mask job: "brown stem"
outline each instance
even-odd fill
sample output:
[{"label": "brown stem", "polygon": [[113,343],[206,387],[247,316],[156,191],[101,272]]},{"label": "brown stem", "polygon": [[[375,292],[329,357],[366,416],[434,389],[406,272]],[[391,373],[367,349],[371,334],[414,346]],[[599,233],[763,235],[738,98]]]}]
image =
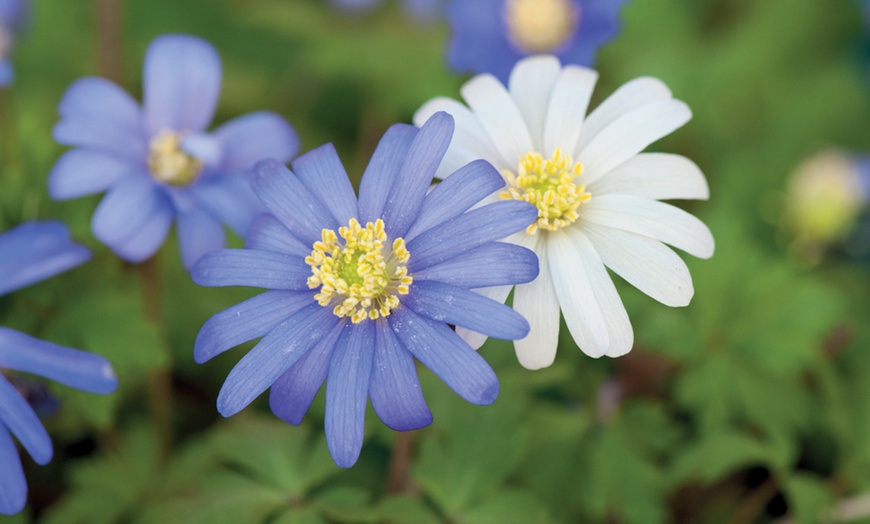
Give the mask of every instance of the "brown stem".
[{"label": "brown stem", "polygon": [[97,49],[98,67],[100,75],[121,84],[122,76],[122,12],[120,0],[95,0],[97,32]]},{"label": "brown stem", "polygon": [[397,432],[394,446],[392,451],[387,489],[389,493],[399,494],[408,492],[410,485],[410,476],[409,472],[412,458],[413,446],[413,432]]}]

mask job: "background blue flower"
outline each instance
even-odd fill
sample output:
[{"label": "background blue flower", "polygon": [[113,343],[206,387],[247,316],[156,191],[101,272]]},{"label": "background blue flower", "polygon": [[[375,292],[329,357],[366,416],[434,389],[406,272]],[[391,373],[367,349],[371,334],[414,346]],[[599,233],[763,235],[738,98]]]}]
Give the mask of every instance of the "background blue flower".
[{"label": "background blue flower", "polygon": [[216,50],[208,43],[192,36],[172,35],[155,38],[146,54],[143,76],[144,102],[141,108],[128,94],[108,80],[97,78],[80,79],[68,89],[59,107],[61,119],[54,129],[54,137],[59,143],[79,147],[63,155],[49,175],[49,192],[54,199],[68,199],[103,191],[107,192],[92,218],[93,234],[126,261],[138,262],[148,258],[161,246],[173,221],[177,220],[178,238],[185,267],[189,267],[205,253],[225,246],[223,223],[243,237],[261,208],[249,186],[247,171],[259,160],[272,157],[287,161],[298,151],[296,132],[277,114],[266,112],[253,113],[230,121],[210,133],[204,131],[212,119],[219,96],[221,81],[221,62]]},{"label": "background blue flower", "polygon": [[28,17],[29,7],[27,0],[0,0],[0,88],[9,84],[14,80],[14,72],[10,60],[10,56],[14,42],[15,33],[18,32]]},{"label": "background blue flower", "polygon": [[[528,332],[528,322],[508,307],[470,291],[478,287],[531,281],[538,273],[537,259],[529,249],[494,241],[525,228],[536,218],[535,208],[521,201],[502,201],[468,211],[505,182],[487,161],[469,163],[428,193],[429,186],[453,135],[453,118],[438,112],[420,129],[399,124],[386,131],[361,179],[358,201],[333,146],[323,146],[294,160],[292,172],[276,161],[261,162],[255,169],[254,190],[273,215],[266,215],[253,226],[245,250],[223,250],[205,256],[192,270],[193,281],[206,286],[246,285],[271,290],[212,317],[201,329],[195,345],[195,359],[201,363],[236,345],[258,337],[264,337],[231,371],[218,397],[218,410],[225,416],[236,414],[271,386],[270,405],[275,414],[293,424],[299,424],[325,379],[327,383],[325,429],[329,449],[337,465],[347,468],[356,462],[362,445],[367,397],[384,424],[400,432],[427,426],[433,420],[421,392],[413,359],[419,360],[464,399],[475,404],[492,404],[498,393],[498,381],[490,366],[447,325],[452,323],[502,339],[523,338]],[[374,320],[353,321],[332,311],[341,299],[320,305],[315,298],[327,285],[312,288],[311,246],[328,240],[325,230],[335,230],[355,219],[368,224],[382,218],[389,244],[403,237],[410,255],[406,267],[413,281],[394,309]]]},{"label": "background blue flower", "polygon": [[[42,466],[51,460],[53,452],[49,436],[33,409],[5,374],[10,370],[17,372],[34,373],[80,390],[97,393],[109,393],[117,387],[117,381],[109,363],[100,356],[42,341],[13,330],[0,327],[0,514],[13,514],[19,512],[26,504],[27,486],[16,446],[12,439],[13,434],[35,461]],[[67,228],[58,222],[33,222],[18,227],[0,236],[0,296],[57,274],[87,261],[91,257],[88,250],[71,242]]]},{"label": "background blue flower", "polygon": [[618,14],[625,0],[452,0],[447,7],[447,14],[452,30],[452,38],[448,51],[448,63],[456,72],[491,73],[506,84],[514,64],[523,57],[538,53],[554,54],[565,64],[593,65],[598,48],[617,34],[619,27]]}]

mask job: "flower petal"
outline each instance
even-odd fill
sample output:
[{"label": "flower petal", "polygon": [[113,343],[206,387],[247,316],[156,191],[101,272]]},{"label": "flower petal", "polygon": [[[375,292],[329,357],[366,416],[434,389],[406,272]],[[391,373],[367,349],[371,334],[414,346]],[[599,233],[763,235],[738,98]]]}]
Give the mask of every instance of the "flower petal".
[{"label": "flower petal", "polygon": [[498,380],[492,369],[481,356],[458,337],[446,324],[425,318],[404,307],[398,307],[388,318],[390,326],[403,346],[462,398],[474,404],[487,405],[495,401],[499,390]]},{"label": "flower petal", "polygon": [[363,322],[359,324],[347,323],[335,347],[329,367],[326,390],[326,410],[324,424],[328,448],[336,464],[345,468],[352,466],[357,460],[362,446],[364,435],[364,423],[370,379],[372,373],[374,337],[374,326],[372,322]]},{"label": "flower petal", "polygon": [[683,260],[659,241],[633,233],[598,225],[589,224],[583,227],[583,231],[595,246],[605,265],[636,288],[667,306],[678,307],[688,305],[694,293],[691,276]]},{"label": "flower petal", "polygon": [[359,215],[362,223],[373,222],[382,217],[384,206],[395,180],[413,142],[419,131],[416,127],[405,124],[395,124],[388,129],[379,142],[368,164],[360,181],[359,192]]},{"label": "flower petal", "polygon": [[547,367],[553,363],[557,350],[560,327],[560,308],[549,267],[546,245],[543,235],[536,235],[534,248],[539,258],[540,273],[536,279],[524,285],[517,285],[514,291],[513,306],[516,311],[527,319],[531,328],[528,336],[514,342],[516,354],[521,365],[528,369],[539,369]]},{"label": "flower petal", "polygon": [[213,176],[206,177],[187,188],[198,206],[205,210],[216,220],[227,225],[239,236],[245,237],[256,217],[266,210],[253,191],[250,182],[251,178],[249,173],[234,172]]},{"label": "flower petal", "polygon": [[413,283],[410,294],[401,301],[416,313],[437,321],[470,329],[498,339],[515,340],[525,337],[529,331],[529,326],[526,320],[514,310],[502,303],[496,302],[466,289],[435,281],[422,281]]},{"label": "flower petal", "polygon": [[443,262],[486,243],[504,238],[509,235],[525,229],[537,218],[537,208],[524,202],[505,200],[484,206],[470,211],[436,226],[420,234],[408,243],[407,247],[411,255],[408,266],[409,270],[412,274],[418,271]]},{"label": "flower petal", "polygon": [[267,251],[257,251],[246,249],[225,249],[205,255],[192,269],[191,277],[198,285],[211,287],[244,286],[272,289],[301,291],[308,290],[307,280],[311,273],[311,268],[300,257]]},{"label": "flower petal", "polygon": [[[476,331],[457,326],[455,331],[458,336],[473,349],[478,350],[486,341],[489,336]],[[476,292],[485,297],[493,300],[498,303],[505,303],[510,291],[515,287],[512,285],[490,287],[474,290]]]},{"label": "flower petal", "polygon": [[666,243],[700,258],[708,258],[712,256],[715,244],[710,230],[696,217],[674,206],[646,198],[627,195],[610,194],[594,197],[581,209],[581,221],[637,233]]},{"label": "flower petal", "polygon": [[432,423],[432,416],[423,396],[412,355],[401,345],[387,322],[375,322],[374,363],[369,391],[373,408],[381,420],[390,428],[397,431],[406,431],[419,429]]},{"label": "flower petal", "polygon": [[462,95],[486,132],[497,150],[501,161],[508,166],[512,166],[516,164],[521,156],[533,151],[534,146],[528,129],[517,106],[507,90],[494,76],[487,74],[482,74],[473,78],[464,85],[461,90]]},{"label": "flower petal", "polygon": [[564,154],[568,154],[572,151],[579,138],[586,113],[599,74],[592,69],[576,66],[567,66],[562,69],[550,95],[543,137],[544,149],[542,153],[546,156],[551,155],[557,148],[562,148]]},{"label": "flower petal", "polygon": [[662,153],[641,153],[628,160],[588,186],[588,190],[594,195],[602,195],[612,193],[642,197],[657,200],[680,199],[696,199],[705,200],[709,198],[709,189],[706,179],[698,166],[688,158],[678,155]]},{"label": "flower petal", "polygon": [[391,188],[384,206],[383,217],[388,234],[394,237],[403,237],[418,217],[423,201],[432,182],[435,173],[452,139],[454,124],[452,117],[442,112],[434,115],[426,122],[414,139]]},{"label": "flower petal", "polygon": [[117,385],[117,379],[108,361],[99,355],[61,346],[37,339],[13,330],[0,327],[0,367],[35,374],[83,391],[104,394],[113,392]]},{"label": "flower petal", "polygon": [[210,252],[218,250],[225,246],[225,236],[223,228],[215,219],[205,212],[199,209],[194,208],[188,211],[179,214],[177,224],[178,240],[184,266],[188,270],[204,255]]},{"label": "flower petal", "polygon": [[448,220],[460,215],[505,185],[504,179],[486,160],[476,160],[461,168],[452,175],[436,185],[425,197],[418,218],[404,238],[409,241],[418,234]]},{"label": "flower petal", "polygon": [[242,410],[268,388],[288,369],[330,332],[339,321],[329,308],[321,307],[315,302],[291,316],[270,332],[247,354],[238,363],[229,374],[219,394],[217,402],[218,411],[225,417],[232,416]]},{"label": "flower petal", "polygon": [[38,464],[45,465],[51,460],[53,453],[50,437],[39,419],[27,402],[15,388],[4,376],[0,375],[0,406],[4,406],[0,413],[0,424],[6,427],[17,439]]},{"label": "flower petal", "polygon": [[212,316],[202,327],[197,335],[194,347],[194,358],[197,363],[202,363],[227,350],[243,343],[265,335],[288,317],[313,302],[312,292],[300,292],[277,290],[269,290]]},{"label": "flower petal", "polygon": [[312,246],[304,244],[291,233],[277,218],[269,214],[264,214],[259,216],[250,229],[245,245],[245,249],[271,251],[304,258],[311,254]]},{"label": "flower petal", "polygon": [[22,288],[56,275],[90,260],[90,251],[84,247],[73,243],[70,238],[68,229],[60,222],[46,221],[44,222],[30,222],[16,227],[0,235],[0,295]]},{"label": "flower petal", "polygon": [[414,282],[429,280],[439,281],[468,289],[524,283],[533,281],[538,274],[538,258],[534,252],[524,247],[502,242],[491,242],[463,253],[442,263],[430,266],[413,274]]},{"label": "flower petal", "polygon": [[[535,55],[517,62],[511,73],[509,83],[509,90],[527,126],[536,151],[544,151],[544,129],[553,88],[561,73],[561,65],[558,59],[551,55]],[[584,117],[584,112],[579,121]]]},{"label": "flower petal", "polygon": [[215,130],[214,135],[222,145],[222,158],[221,169],[231,171],[248,171],[259,161],[270,158],[283,163],[289,162],[299,150],[299,139],[295,131],[284,118],[272,112],[255,112],[229,121]]},{"label": "flower petal", "polygon": [[166,35],[154,39],[150,45],[145,56],[143,76],[143,103],[149,135],[153,136],[163,130],[169,130],[187,132],[204,130],[211,121],[219,96],[221,84],[221,64],[219,55],[212,45],[202,39],[186,35]]},{"label": "flower petal", "polygon": [[358,218],[357,200],[352,185],[333,145],[326,144],[297,158],[292,164],[293,172],[298,178],[319,200],[325,204],[337,222],[342,225],[346,225],[350,218]]},{"label": "flower petal", "polygon": [[0,464],[3,468],[3,473],[0,477],[0,514],[7,515],[13,515],[20,512],[27,503],[27,485],[17,448],[9,433],[4,426],[0,423]]},{"label": "flower petal", "polygon": [[71,199],[104,191],[117,181],[126,177],[144,174],[144,167],[121,157],[88,149],[75,149],[65,153],[53,167],[48,179],[48,190],[52,199],[59,200]]}]

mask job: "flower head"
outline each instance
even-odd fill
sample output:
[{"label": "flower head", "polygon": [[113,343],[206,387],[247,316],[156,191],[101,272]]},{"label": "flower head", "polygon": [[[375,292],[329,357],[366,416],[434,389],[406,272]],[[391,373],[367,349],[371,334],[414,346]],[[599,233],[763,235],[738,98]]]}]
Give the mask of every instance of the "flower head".
[{"label": "flower head", "polygon": [[9,85],[14,79],[14,73],[10,59],[11,52],[13,47],[15,34],[19,31],[29,15],[29,5],[27,0],[0,0],[0,88]]},{"label": "flower head", "polygon": [[[41,465],[47,464],[52,457],[52,446],[48,435],[34,410],[6,374],[14,372],[34,373],[80,390],[97,393],[109,393],[115,389],[117,381],[109,363],[99,356],[35,339],[17,331],[0,327],[0,514],[13,514],[19,512],[26,503],[27,486],[13,436],[17,439],[34,460]],[[7,293],[45,279],[85,262],[90,256],[88,250],[71,242],[66,227],[56,222],[36,222],[20,226],[0,236],[0,295]]]},{"label": "flower head", "polygon": [[144,99],[142,107],[111,81],[91,77],[77,81],[67,91],[59,107],[61,119],[53,131],[57,142],[79,147],[66,153],[56,164],[49,178],[49,192],[54,199],[67,199],[107,191],[92,220],[93,234],[122,258],[135,263],[151,257],[162,244],[173,221],[177,220],[178,238],[185,267],[189,267],[205,253],[225,246],[223,223],[243,237],[262,208],[250,188],[247,172],[257,161],[266,158],[290,159],[298,149],[298,140],[292,128],[278,114],[258,112],[228,122],[210,133],[206,132],[218,101],[221,79],[221,60],[213,47],[201,39],[181,34],[155,38],[147,51],[143,73]]},{"label": "flower head", "polygon": [[556,55],[564,63],[588,66],[594,64],[597,48],[615,36],[618,30],[618,14],[624,0],[452,0],[446,9],[453,33],[448,58],[451,67],[458,72],[491,73],[505,83],[516,61],[530,55],[544,53]]},{"label": "flower head", "polygon": [[270,212],[253,225],[245,250],[224,250],[205,256],[192,270],[193,281],[206,286],[247,285],[270,290],[214,316],[203,327],[196,340],[195,358],[200,363],[242,342],[264,337],[231,371],[218,397],[218,409],[225,417],[237,413],[269,387],[271,410],[289,423],[298,424],[326,378],[326,426],[328,446],[338,466],[350,467],[361,450],[367,397],[384,424],[401,432],[429,425],[432,417],[423,398],[414,365],[414,357],[431,370],[463,398],[475,404],[490,404],[498,394],[498,381],[487,363],[447,325],[452,324],[502,339],[523,338],[529,329],[524,319],[504,305],[476,294],[470,288],[528,282],[537,275],[537,261],[531,250],[495,241],[525,228],[536,218],[535,208],[524,202],[502,201],[475,208],[482,198],[505,185],[490,164],[480,160],[461,167],[446,181],[427,191],[451,139],[454,120],[444,113],[434,115],[421,129],[399,123],[385,133],[362,178],[357,199],[334,149],[328,144],[294,160],[291,171],[276,161],[265,161],[256,166],[253,188]]},{"label": "flower head", "polygon": [[[463,86],[462,94],[469,107],[445,97],[427,102],[413,118],[419,125],[435,112],[447,111],[457,119],[456,133],[437,177],[446,177],[455,166],[477,159],[486,159],[502,172],[508,188],[489,196],[487,201],[524,200],[538,208],[538,222],[508,240],[533,249],[540,258],[540,275],[534,282],[516,287],[512,306],[530,321],[530,335],[514,344],[521,364],[534,370],[552,364],[558,341],[560,307],[572,336],[583,351],[592,356],[619,356],[631,350],[634,335],[626,311],[604,266],[663,304],[684,307],[693,295],[692,279],[685,264],[665,243],[702,258],[712,257],[715,242],[706,226],[693,216],[659,199],[708,199],[708,186],[697,165],[679,155],[641,152],[644,148],[688,122],[691,114],[686,104],[674,99],[665,85],[654,78],[640,78],[625,84],[586,117],[586,112],[598,73],[579,66],[561,66],[556,56],[542,55],[521,60],[512,72],[508,89],[491,75],[478,75]],[[504,302],[511,288],[504,286],[481,291],[487,296]],[[482,344],[486,337],[458,329],[474,348]]]}]

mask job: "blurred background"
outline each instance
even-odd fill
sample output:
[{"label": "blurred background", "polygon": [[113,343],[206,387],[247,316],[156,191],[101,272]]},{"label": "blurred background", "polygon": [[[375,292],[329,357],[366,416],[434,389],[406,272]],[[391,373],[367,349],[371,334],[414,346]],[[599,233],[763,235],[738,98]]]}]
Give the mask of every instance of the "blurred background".
[{"label": "blurred background", "polygon": [[599,80],[593,107],[626,81],[644,74],[660,78],[694,110],[692,122],[650,148],[687,155],[701,166],[711,185],[711,200],[686,206],[710,226],[718,246],[712,260],[687,259],[697,291],[690,307],[671,310],[616,279],[636,332],[636,347],[624,358],[593,360],[579,351],[565,328],[555,365],[534,373],[518,366],[511,344],[492,340],[480,350],[502,379],[501,395],[492,407],[469,406],[422,367],[420,380],[436,421],[400,440],[369,411],[362,457],[349,471],[335,467],[325,447],[322,390],[301,427],[291,427],[269,414],[265,396],[231,420],[218,416],[214,399],[228,371],[252,345],[236,348],[202,366],[192,360],[196,332],[211,315],[255,294],[253,289],[201,289],[190,281],[171,238],[150,265],[162,286],[144,290],[136,272],[92,237],[89,220],[100,196],[55,203],[46,196],[46,176],[64,149],[51,139],[58,101],[75,79],[93,74],[115,79],[139,100],[143,51],[156,35],[175,32],[195,34],[214,43],[224,62],[224,83],[215,124],[255,110],[269,109],[286,117],[302,137],[302,152],[333,141],[355,184],[386,127],[408,121],[420,105],[433,96],[459,97],[459,86],[468,78],[449,71],[444,59],[451,31],[443,17],[413,18],[399,2],[385,1],[370,10],[348,13],[323,0],[34,0],[33,13],[14,50],[15,83],[0,92],[0,232],[31,219],[57,218],[69,223],[75,239],[93,249],[93,261],[66,274],[0,299],[0,324],[46,339],[101,354],[112,362],[120,379],[119,391],[104,398],[21,376],[21,387],[39,409],[55,443],[54,461],[42,468],[22,454],[31,493],[27,510],[0,523],[316,523],[320,522],[495,523],[653,523],[870,522],[870,217],[866,196],[854,191],[870,151],[870,29],[862,3],[846,0],[629,0],[621,11],[621,32],[598,53]]}]

